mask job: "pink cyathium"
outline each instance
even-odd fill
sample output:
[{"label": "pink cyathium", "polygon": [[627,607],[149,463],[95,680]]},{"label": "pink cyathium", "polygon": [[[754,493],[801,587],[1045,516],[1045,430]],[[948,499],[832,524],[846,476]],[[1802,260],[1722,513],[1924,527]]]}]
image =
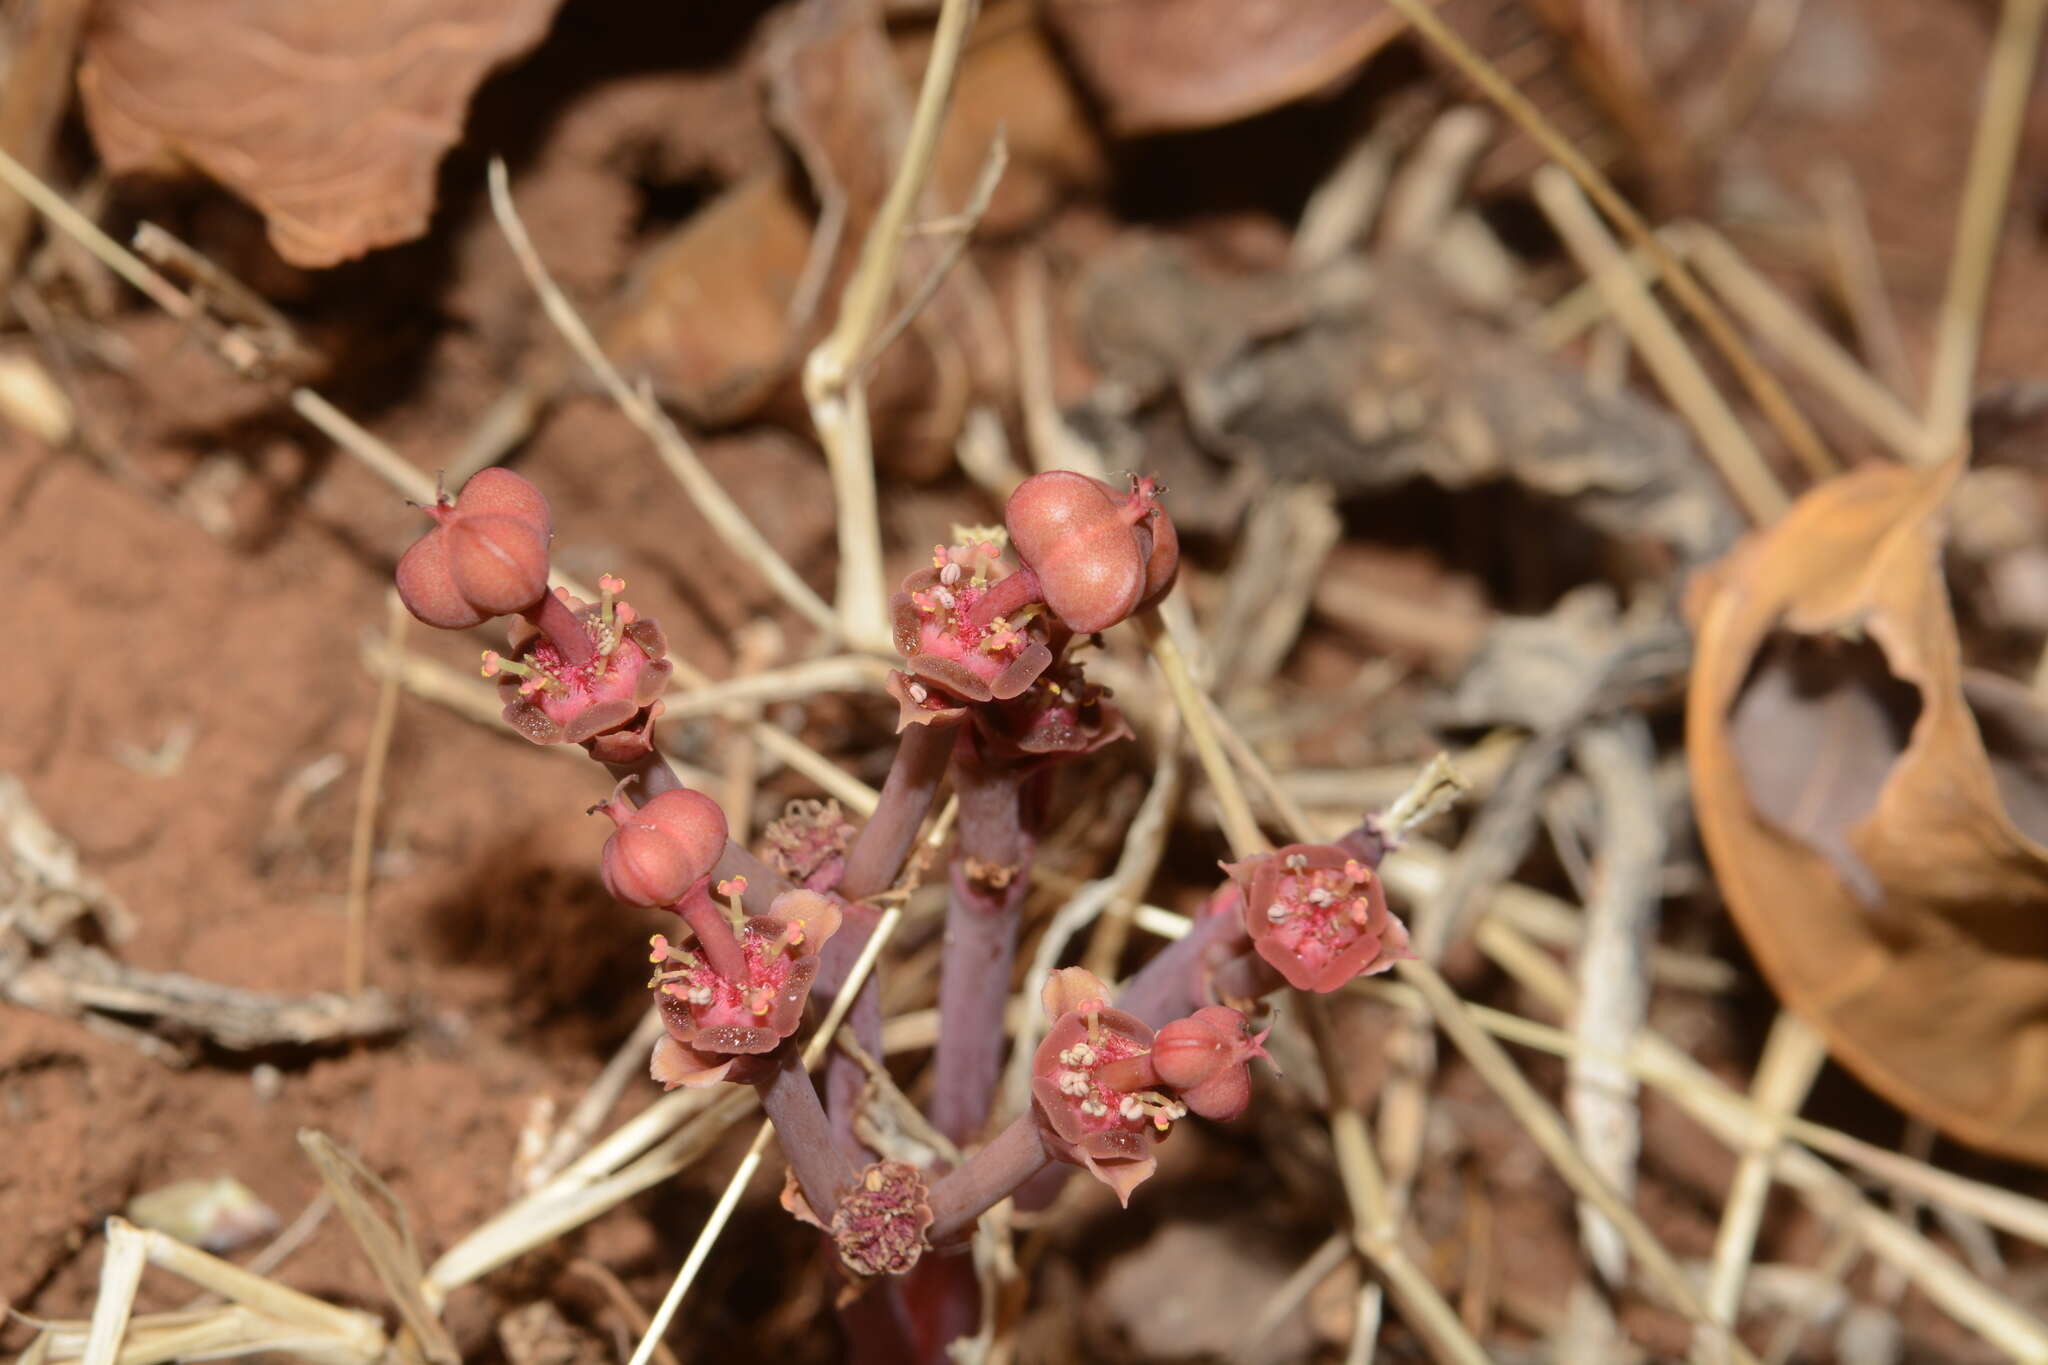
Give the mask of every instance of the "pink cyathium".
[{"label": "pink cyathium", "polygon": [[892,600],[895,645],[908,661],[907,677],[894,690],[904,709],[899,727],[924,720],[953,719],[939,714],[960,705],[1010,699],[1025,691],[1053,661],[1042,609],[1036,603],[1035,580],[1001,573],[1000,549],[992,540],[935,548],[932,565],[908,576]]},{"label": "pink cyathium", "polygon": [[1058,1160],[1082,1166],[1114,1191],[1122,1204],[1157,1167],[1150,1147],[1188,1108],[1158,1089],[1158,1077],[1150,1062],[1154,1033],[1141,1021],[1107,1005],[1108,991],[1086,972],[1072,967],[1054,975],[1042,997],[1053,1022],[1033,1057],[1032,1094],[1047,1150]]},{"label": "pink cyathium", "polygon": [[[497,678],[506,721],[528,739],[541,744],[564,742],[591,745],[593,754],[606,762],[628,763],[648,752],[651,710],[666,687],[673,665],[666,660],[666,641],[657,625],[614,596],[625,584],[609,576],[601,581],[602,599],[591,605],[557,588],[553,598],[564,611],[547,619],[548,632],[521,618],[510,631],[511,659],[490,651],[484,655],[484,675]],[[582,637],[556,638],[569,630]]]},{"label": "pink cyathium", "polygon": [[1376,873],[1345,848],[1334,845],[1296,844],[1224,866],[1244,894],[1244,926],[1258,954],[1296,988],[1327,994],[1359,976],[1383,971],[1410,954],[1407,931],[1387,908],[1383,886]]},{"label": "pink cyathium", "polygon": [[[768,914],[745,918],[736,930],[719,915],[689,914],[696,940],[673,945],[662,935],[653,936],[650,958],[658,969],[653,981],[667,1035],[656,1043],[651,1065],[652,1076],[668,1088],[755,1079],[758,1068],[747,1063],[770,1052],[797,1029],[818,967],[817,954],[840,925],[838,904],[814,891],[792,890],[775,899]],[[736,899],[743,882],[721,884]],[[709,900],[701,883],[690,895]]]}]

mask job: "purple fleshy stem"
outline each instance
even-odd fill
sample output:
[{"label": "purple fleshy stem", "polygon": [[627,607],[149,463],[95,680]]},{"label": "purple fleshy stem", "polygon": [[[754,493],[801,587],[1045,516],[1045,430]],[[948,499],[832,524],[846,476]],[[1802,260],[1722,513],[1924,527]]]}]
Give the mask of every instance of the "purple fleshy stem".
[{"label": "purple fleshy stem", "polygon": [[982,760],[968,731],[956,748],[952,779],[958,800],[958,845],[950,871],[939,994],[939,1024],[934,1061],[935,1082],[931,1112],[933,1124],[956,1143],[970,1142],[987,1118],[999,1075],[1020,908],[1027,892],[1038,824],[1027,789],[1032,774],[1018,765]]},{"label": "purple fleshy stem", "polygon": [[900,874],[928,814],[953,752],[957,725],[913,724],[904,731],[874,811],[852,843],[838,890],[849,901],[861,900],[889,888]]},{"label": "purple fleshy stem", "polygon": [[579,618],[556,593],[551,590],[543,594],[539,604],[520,614],[538,630],[572,667],[581,667],[595,657],[596,646]]},{"label": "purple fleshy stem", "polygon": [[1028,1109],[955,1170],[940,1178],[932,1188],[930,1202],[935,1217],[926,1237],[935,1248],[968,1231],[978,1217],[1046,1168],[1053,1161],[1044,1144],[1035,1111]]},{"label": "purple fleshy stem", "polygon": [[[860,901],[893,885],[905,864],[949,764],[956,736],[953,725],[913,725],[903,734],[876,807],[854,840],[837,890],[847,902],[842,930],[825,946],[812,995],[824,1004],[836,995],[871,932],[877,915]],[[843,1150],[864,1160],[868,1154],[853,1133],[853,1121],[867,1077],[857,1063],[836,1048],[825,1061],[825,1089],[833,1130]],[[878,975],[868,976],[846,1019],[861,1047],[877,1057],[881,1052],[881,1008]]]},{"label": "purple fleshy stem", "polygon": [[819,1220],[829,1224],[837,1205],[838,1194],[854,1180],[854,1170],[832,1136],[826,1115],[793,1040],[785,1040],[771,1056],[776,1069],[755,1085],[765,1113],[775,1128],[775,1133],[806,1202]]},{"label": "purple fleshy stem", "polygon": [[1156,1029],[1211,1002],[1207,997],[1205,968],[1211,949],[1222,950],[1233,938],[1244,936],[1240,917],[1235,913],[1198,917],[1186,935],[1170,943],[1146,962],[1126,983],[1116,998],[1116,1007]]}]

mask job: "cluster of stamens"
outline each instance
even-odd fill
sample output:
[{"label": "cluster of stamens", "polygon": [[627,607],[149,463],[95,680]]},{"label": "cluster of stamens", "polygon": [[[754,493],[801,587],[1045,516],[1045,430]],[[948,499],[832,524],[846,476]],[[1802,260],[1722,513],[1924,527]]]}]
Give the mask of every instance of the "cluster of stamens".
[{"label": "cluster of stamens", "polygon": [[1125,1093],[1114,1088],[1097,1073],[1102,1066],[1144,1056],[1146,1050],[1131,1041],[1101,1028],[1099,1011],[1086,1014],[1090,1036],[1060,1051],[1055,1057],[1060,1069],[1051,1077],[1060,1094],[1076,1102],[1073,1107],[1083,1117],[1105,1127],[1120,1123],[1141,1126],[1150,1124],[1163,1134],[1174,1120],[1185,1116],[1187,1108],[1177,1100],[1154,1089]]},{"label": "cluster of stamens", "polygon": [[778,935],[761,933],[747,920],[741,901],[747,887],[746,877],[719,880],[715,889],[727,902],[745,964],[747,981],[730,981],[716,971],[701,953],[669,942],[663,934],[652,935],[650,960],[660,968],[647,984],[702,1011],[721,1004],[760,1019],[771,1014],[786,974],[784,952],[802,947],[806,940],[802,923],[789,920]]},{"label": "cluster of stamens", "polygon": [[[990,538],[952,546],[936,545],[931,559],[938,581],[909,595],[925,624],[953,637],[961,645],[992,657],[1007,657],[1023,644],[1023,625],[1033,608],[1027,606],[1014,620],[1002,614],[977,622],[971,609],[996,578],[993,572],[1002,552],[1000,544]],[[911,693],[921,704],[927,697]]]},{"label": "cluster of stamens", "polygon": [[1277,893],[1265,912],[1267,920],[1277,926],[1305,915],[1309,922],[1297,926],[1305,933],[1312,933],[1333,941],[1346,933],[1340,920],[1361,931],[1370,924],[1370,902],[1364,891],[1375,874],[1356,859],[1348,860],[1342,869],[1309,868],[1307,856],[1297,853],[1289,855],[1283,864],[1287,873],[1282,879]]},{"label": "cluster of stamens", "polygon": [[518,693],[529,697],[542,692],[558,697],[567,695],[574,684],[588,689],[604,678],[614,655],[625,640],[625,628],[639,618],[633,606],[617,598],[626,586],[623,580],[609,574],[600,577],[600,600],[597,613],[579,622],[596,647],[594,657],[579,666],[573,665],[553,643],[543,638],[535,642],[524,661],[507,657],[495,650],[482,651],[481,674],[488,679],[506,675],[520,678]]}]

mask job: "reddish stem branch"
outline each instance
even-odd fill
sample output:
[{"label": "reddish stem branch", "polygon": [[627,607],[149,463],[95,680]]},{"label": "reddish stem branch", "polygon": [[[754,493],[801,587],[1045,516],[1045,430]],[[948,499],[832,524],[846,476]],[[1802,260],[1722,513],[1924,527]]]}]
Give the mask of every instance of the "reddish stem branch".
[{"label": "reddish stem branch", "polygon": [[981,1214],[1011,1194],[1053,1162],[1043,1143],[1036,1114],[1027,1110],[953,1172],[941,1177],[933,1187],[929,1201],[935,1217],[927,1235],[932,1245],[939,1246],[969,1230]]},{"label": "reddish stem branch", "polygon": [[951,871],[939,994],[939,1025],[934,1058],[935,1086],[930,1113],[935,1126],[958,1144],[971,1140],[986,1120],[994,1096],[1006,1034],[1004,1020],[1014,960],[1019,912],[1028,889],[1038,821],[1027,797],[1028,774],[1016,765],[982,760],[968,734],[957,747],[952,777],[959,804],[959,841]]},{"label": "reddish stem branch", "polygon": [[856,838],[848,855],[838,891],[849,901],[859,900],[889,888],[899,876],[931,807],[953,751],[957,725],[913,724],[904,731],[875,809]]},{"label": "reddish stem branch", "polygon": [[821,1221],[829,1223],[837,1206],[838,1194],[854,1180],[854,1170],[834,1140],[826,1115],[793,1041],[786,1040],[772,1055],[777,1067],[769,1077],[755,1084],[760,1100],[806,1202]]}]

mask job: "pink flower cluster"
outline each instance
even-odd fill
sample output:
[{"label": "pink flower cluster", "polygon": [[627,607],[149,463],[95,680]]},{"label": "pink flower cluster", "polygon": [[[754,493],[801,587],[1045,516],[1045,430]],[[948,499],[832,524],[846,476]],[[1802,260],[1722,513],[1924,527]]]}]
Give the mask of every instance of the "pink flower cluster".
[{"label": "pink flower cluster", "polygon": [[1055,971],[1042,992],[1040,1000],[1052,1024],[1032,1059],[1034,1109],[1048,1150],[1059,1160],[1082,1166],[1117,1193],[1120,1203],[1157,1168],[1150,1147],[1191,1111],[1213,1120],[1237,1118],[1249,1103],[1248,1062],[1264,1056],[1265,1032],[1253,1035],[1242,1013],[1212,1005],[1155,1033],[1140,1020],[1110,1006],[1105,984],[1082,968]]},{"label": "pink flower cluster", "polygon": [[1257,953],[1294,988],[1328,994],[1358,976],[1384,971],[1410,954],[1407,929],[1388,909],[1383,885],[1376,872],[1350,851],[1338,845],[1295,844],[1224,866],[1239,896],[1244,927]]}]

